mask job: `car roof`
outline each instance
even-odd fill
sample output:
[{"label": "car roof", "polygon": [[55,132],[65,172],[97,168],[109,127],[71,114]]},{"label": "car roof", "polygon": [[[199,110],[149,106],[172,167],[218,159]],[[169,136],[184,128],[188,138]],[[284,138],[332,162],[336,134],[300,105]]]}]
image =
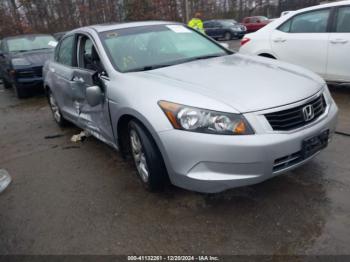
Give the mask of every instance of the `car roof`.
[{"label": "car roof", "polygon": [[212,19],[210,20],[206,20],[203,22],[218,22],[233,21],[237,21],[234,19]]},{"label": "car roof", "polygon": [[89,28],[94,30],[99,33],[99,32],[103,32],[112,30],[129,28],[145,26],[161,25],[172,24],[181,24],[177,22],[157,21],[141,21],[139,22],[134,22],[116,23],[100,24],[88,26],[81,28],[76,29],[71,32],[73,32],[80,29],[85,29]]},{"label": "car roof", "polygon": [[340,1],[329,3],[322,4],[305,8],[294,11],[295,12],[301,12],[315,10],[330,7],[346,5],[350,5],[350,0],[345,0],[347,1]]}]

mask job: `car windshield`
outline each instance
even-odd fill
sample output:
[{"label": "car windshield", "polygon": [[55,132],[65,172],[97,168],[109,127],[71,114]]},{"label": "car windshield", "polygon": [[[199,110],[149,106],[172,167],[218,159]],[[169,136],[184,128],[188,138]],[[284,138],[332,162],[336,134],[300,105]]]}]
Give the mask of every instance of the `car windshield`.
[{"label": "car windshield", "polygon": [[7,44],[9,52],[20,52],[36,50],[43,49],[48,49],[55,48],[57,42],[56,41],[53,37],[54,36],[46,35],[33,35],[29,36],[18,37],[7,39]]},{"label": "car windshield", "polygon": [[152,70],[158,68],[196,60],[226,55],[231,53],[220,46],[212,42],[199,33],[182,25],[162,25],[138,27],[108,31],[100,33],[100,37],[111,60],[118,71],[123,72]]},{"label": "car windshield", "polygon": [[268,18],[263,16],[259,16],[258,19],[261,21],[270,20]]}]

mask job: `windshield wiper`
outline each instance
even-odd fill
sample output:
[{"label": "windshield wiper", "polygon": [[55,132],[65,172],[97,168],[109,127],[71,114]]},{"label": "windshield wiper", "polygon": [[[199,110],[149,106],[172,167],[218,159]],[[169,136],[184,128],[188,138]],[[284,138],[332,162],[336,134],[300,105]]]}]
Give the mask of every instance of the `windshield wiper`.
[{"label": "windshield wiper", "polygon": [[51,48],[37,48],[35,49],[31,49],[31,51],[42,50],[49,49],[53,49]]},{"label": "windshield wiper", "polygon": [[185,61],[187,62],[199,60],[203,60],[213,58],[224,56],[225,55],[219,54],[221,55],[216,54],[218,55],[211,55],[196,57],[190,58]]},{"label": "windshield wiper", "polygon": [[11,51],[9,52],[18,53],[27,52],[31,50],[13,50],[15,51]]},{"label": "windshield wiper", "polygon": [[174,65],[175,64],[161,64],[157,65],[153,65],[145,66],[138,68],[132,69],[125,72],[132,72],[147,71],[156,69],[164,67],[166,67]]},{"label": "windshield wiper", "polygon": [[211,55],[196,57],[191,58],[187,59],[183,59],[177,60],[171,63],[155,65],[144,66],[139,68],[132,69],[125,72],[134,72],[147,71],[156,69],[164,67],[167,67],[175,65],[189,62],[199,60],[209,59],[212,58],[224,56],[225,55],[219,54],[221,55],[216,54],[218,55]]}]

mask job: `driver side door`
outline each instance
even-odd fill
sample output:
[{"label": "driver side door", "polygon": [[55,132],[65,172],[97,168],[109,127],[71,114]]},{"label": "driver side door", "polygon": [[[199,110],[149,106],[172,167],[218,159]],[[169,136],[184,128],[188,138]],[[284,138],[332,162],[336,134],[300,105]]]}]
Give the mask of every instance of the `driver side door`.
[{"label": "driver side door", "polygon": [[[78,42],[77,47],[77,67],[73,73],[73,79],[74,85],[72,85],[72,90],[74,99],[73,103],[77,111],[78,117],[77,121],[79,126],[85,129],[99,139],[107,143],[113,144],[114,139],[113,136],[112,128],[109,116],[108,101],[106,93],[109,84],[109,80],[99,55],[99,52],[92,40],[89,36],[81,34],[77,37]],[[99,105],[91,106],[88,102],[86,95],[86,90],[91,86],[97,86],[101,91],[102,95]]]}]

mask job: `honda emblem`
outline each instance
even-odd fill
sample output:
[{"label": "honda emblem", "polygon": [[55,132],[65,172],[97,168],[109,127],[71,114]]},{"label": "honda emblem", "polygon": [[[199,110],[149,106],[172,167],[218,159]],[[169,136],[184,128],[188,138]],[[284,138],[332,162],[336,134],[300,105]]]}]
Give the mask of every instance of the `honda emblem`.
[{"label": "honda emblem", "polygon": [[303,107],[302,111],[304,119],[306,122],[311,121],[314,117],[314,110],[312,105],[308,105],[304,107]]}]

